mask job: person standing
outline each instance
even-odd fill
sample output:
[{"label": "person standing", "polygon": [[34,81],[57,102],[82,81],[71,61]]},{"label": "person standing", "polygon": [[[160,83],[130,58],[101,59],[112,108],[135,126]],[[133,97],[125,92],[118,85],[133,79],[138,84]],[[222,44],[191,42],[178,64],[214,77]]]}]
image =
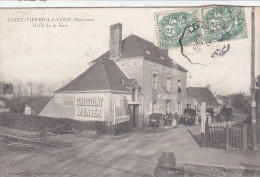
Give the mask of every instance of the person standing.
[{"label": "person standing", "polygon": [[212,119],[210,113],[207,113],[207,123],[210,124],[212,123]]}]

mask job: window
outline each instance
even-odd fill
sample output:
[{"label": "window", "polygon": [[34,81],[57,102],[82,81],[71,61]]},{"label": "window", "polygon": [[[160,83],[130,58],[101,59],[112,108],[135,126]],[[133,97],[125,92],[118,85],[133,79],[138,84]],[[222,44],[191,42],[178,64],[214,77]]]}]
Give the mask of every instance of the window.
[{"label": "window", "polygon": [[181,79],[179,79],[178,82],[178,93],[182,92],[181,91]]},{"label": "window", "polygon": [[187,104],[187,109],[191,109],[191,104]]},{"label": "window", "polygon": [[158,84],[158,77],[156,73],[153,73],[153,82],[152,80],[153,84],[153,90],[157,90]]},{"label": "window", "polygon": [[160,106],[158,102],[150,102],[150,105],[149,110],[150,114],[154,113],[158,113],[160,108]]},{"label": "window", "polygon": [[166,77],[167,81],[167,85],[166,90],[169,92],[171,88],[171,80],[170,76],[168,76]]}]

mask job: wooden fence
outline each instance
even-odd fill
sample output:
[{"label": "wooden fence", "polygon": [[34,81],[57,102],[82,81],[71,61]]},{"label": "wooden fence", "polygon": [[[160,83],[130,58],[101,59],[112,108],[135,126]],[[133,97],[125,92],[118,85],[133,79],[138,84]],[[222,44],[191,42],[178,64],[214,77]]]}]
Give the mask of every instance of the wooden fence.
[{"label": "wooden fence", "polygon": [[241,150],[239,149],[246,150],[247,148],[247,126],[245,123],[242,128],[238,127],[231,127],[230,129],[228,125],[227,128],[227,133],[226,146],[226,150],[232,149],[237,150]]},{"label": "wooden fence", "polygon": [[210,125],[206,123],[205,128],[206,146],[206,147],[221,148],[225,149],[226,145],[226,127],[222,125]]},{"label": "wooden fence", "polygon": [[229,127],[229,125],[224,126],[214,125],[210,125],[206,123],[205,126],[205,143],[206,147],[218,148],[222,148],[228,150],[230,149],[235,150],[246,150],[247,148],[247,126],[245,123],[242,128],[238,127]]}]

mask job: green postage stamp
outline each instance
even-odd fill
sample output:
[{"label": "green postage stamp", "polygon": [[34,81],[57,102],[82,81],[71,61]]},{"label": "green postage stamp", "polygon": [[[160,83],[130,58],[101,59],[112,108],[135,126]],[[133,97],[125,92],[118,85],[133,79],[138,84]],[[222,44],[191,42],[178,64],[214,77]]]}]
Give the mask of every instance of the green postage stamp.
[{"label": "green postage stamp", "polygon": [[200,23],[199,22],[198,9],[194,9],[192,10],[188,10],[170,13],[168,13],[156,14],[157,32],[158,30],[159,45],[161,49],[179,47],[182,45],[186,46],[189,45],[195,44],[198,38],[198,37],[201,33]]},{"label": "green postage stamp", "polygon": [[198,9],[188,10],[182,10],[177,12],[159,13],[155,14],[156,25],[158,42],[159,42],[159,47],[162,49],[186,46],[197,44],[217,42],[240,39],[247,38],[247,34],[245,16],[243,8],[239,7],[230,7],[232,6],[225,7],[221,6],[219,7],[210,7]]}]

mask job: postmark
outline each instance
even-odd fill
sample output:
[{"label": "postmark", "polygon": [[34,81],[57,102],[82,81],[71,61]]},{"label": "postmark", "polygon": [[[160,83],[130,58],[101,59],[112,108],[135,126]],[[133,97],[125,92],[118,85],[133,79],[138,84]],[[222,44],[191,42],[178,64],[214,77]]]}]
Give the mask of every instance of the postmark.
[{"label": "postmark", "polygon": [[229,7],[224,7],[220,6],[222,7],[216,7],[202,8],[201,10],[203,25],[204,39],[206,43],[216,42],[223,41],[233,40],[247,38],[246,24],[244,12],[242,8],[240,7],[235,7],[227,6]]},{"label": "postmark", "polygon": [[[157,25],[157,32],[158,36],[159,48],[164,49],[168,48],[181,47],[181,45],[186,46],[190,45],[194,45],[197,43],[201,43],[201,38],[196,37],[201,34],[201,30],[199,20],[199,13],[198,9],[192,9],[190,10],[183,10],[176,12],[168,12],[155,14],[155,17]],[[181,43],[180,45],[180,41],[181,39]]]}]

